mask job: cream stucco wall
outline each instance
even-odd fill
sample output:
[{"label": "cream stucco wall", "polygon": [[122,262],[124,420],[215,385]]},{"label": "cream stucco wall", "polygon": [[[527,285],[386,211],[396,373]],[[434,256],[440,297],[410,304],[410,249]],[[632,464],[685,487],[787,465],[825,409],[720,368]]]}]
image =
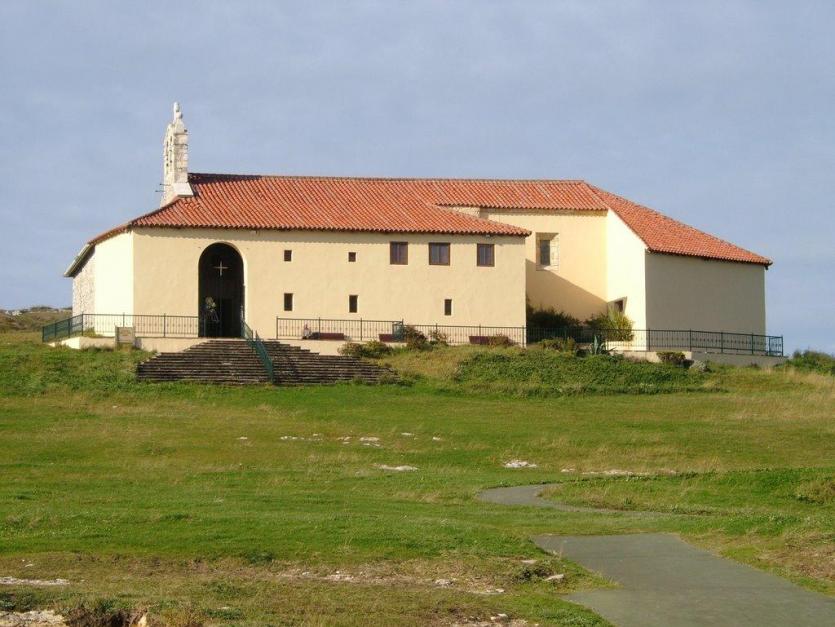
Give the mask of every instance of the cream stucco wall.
[{"label": "cream stucco wall", "polygon": [[765,300],[765,267],[760,265],[651,253],[646,256],[646,273],[647,327],[657,329],[691,329],[764,334],[766,329]]},{"label": "cream stucco wall", "polygon": [[[526,290],[530,303],[536,307],[552,307],[582,319],[605,310],[607,298],[607,223],[606,214],[602,212],[526,212],[490,209],[481,211],[481,216],[496,221],[520,226],[533,232],[525,242],[526,260]],[[557,268],[540,267],[537,262],[537,233],[559,235],[559,264]]]},{"label": "cream stucco wall", "polygon": [[134,234],[127,232],[115,236],[96,245],[93,258],[94,266],[95,285],[94,292],[95,310],[88,313],[111,314],[134,313]]},{"label": "cream stucco wall", "polygon": [[[198,259],[205,248],[214,242],[226,242],[238,249],[244,259],[246,320],[264,337],[275,336],[275,317],[401,320],[418,324],[523,326],[525,295],[536,306],[550,306],[583,319],[606,308],[607,303],[625,298],[626,313],[637,329],[696,329],[765,334],[764,266],[652,253],[615,213],[530,212],[479,210],[480,216],[530,229],[529,238],[328,232],[183,229],[139,229],[102,241],[74,279],[74,305],[88,313],[196,315],[198,307]],[[536,263],[537,233],[559,234],[559,267],[539,268]],[[429,266],[428,243],[436,241],[451,243],[451,266]],[[402,266],[389,264],[389,242],[409,241],[409,265]],[[495,243],[495,267],[476,266],[476,243]],[[294,293],[294,311],[283,312],[283,293]],[[348,295],[359,295],[358,313],[348,313]],[[453,299],[453,316],[444,316],[443,303],[446,298]],[[291,263],[282,261],[285,248],[294,251]],[[348,252],[357,252],[357,262],[348,263]]]},{"label": "cream stucco wall", "polygon": [[623,298],[625,306],[624,312],[632,320],[634,329],[647,329],[646,302],[646,278],[645,269],[646,247],[642,240],[611,210],[606,217],[606,234],[607,248],[606,271],[606,302],[612,302]]},{"label": "cream stucco wall", "polygon": [[[134,300],[137,313],[196,315],[198,308],[198,260],[205,247],[221,241],[236,247],[244,260],[246,321],[264,337],[275,337],[275,317],[401,320],[414,323],[522,326],[525,320],[525,250],[524,237],[501,237],[294,231],[157,229],[136,229],[133,242],[135,270]],[[428,262],[428,242],[450,242],[452,263],[448,266],[431,266]],[[389,242],[409,241],[409,265],[389,264]],[[478,242],[495,244],[495,267],[476,266],[476,246]],[[294,312],[283,312],[283,293],[294,293]],[[356,314],[348,313],[348,296],[358,294],[359,308]],[[444,316],[445,298],[453,298],[453,316]],[[292,262],[283,262],[283,250],[292,249]],[[348,252],[357,252],[357,262],[348,262]]]}]

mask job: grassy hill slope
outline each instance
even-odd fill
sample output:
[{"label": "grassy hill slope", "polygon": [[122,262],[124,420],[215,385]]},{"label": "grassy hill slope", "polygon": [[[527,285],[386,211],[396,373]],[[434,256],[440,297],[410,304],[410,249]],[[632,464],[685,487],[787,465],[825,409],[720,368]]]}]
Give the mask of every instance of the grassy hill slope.
[{"label": "grassy hill slope", "polygon": [[[834,531],[829,498],[835,455],[835,378],[809,373],[730,368],[683,380],[701,391],[658,394],[602,394],[587,386],[583,393],[553,396],[503,389],[498,371],[528,382],[536,375],[529,365],[506,364],[507,348],[392,355],[391,362],[412,373],[413,385],[242,389],[183,384],[136,384],[131,371],[142,354],[130,351],[74,351],[41,346],[33,335],[3,334],[0,343],[0,576],[69,580],[67,587],[3,586],[0,608],[56,607],[88,622],[147,609],[152,619],[173,625],[362,624],[450,624],[502,614],[543,625],[604,625],[593,613],[563,600],[562,593],[607,584],[561,558],[539,552],[527,539],[535,533],[603,533],[666,531],[821,591],[835,592],[830,555]],[[490,505],[474,498],[486,486],[559,482],[559,498],[658,511],[639,518]],[[619,363],[592,364],[614,377]],[[554,377],[568,377],[563,362],[553,362]],[[515,470],[504,465],[520,459],[536,465]],[[559,586],[544,579],[552,573],[568,574]],[[611,471],[647,474],[646,478],[609,475]]]},{"label": "grassy hill slope", "polygon": [[13,315],[7,311],[0,311],[0,332],[19,331],[40,331],[43,326],[66,318],[72,315],[71,309],[67,308],[35,307],[23,310],[17,315]]}]

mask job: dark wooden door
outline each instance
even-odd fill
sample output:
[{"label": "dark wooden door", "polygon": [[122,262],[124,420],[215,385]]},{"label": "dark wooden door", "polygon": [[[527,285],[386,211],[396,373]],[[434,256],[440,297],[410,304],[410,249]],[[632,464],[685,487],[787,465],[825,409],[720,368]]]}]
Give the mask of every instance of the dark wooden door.
[{"label": "dark wooden door", "polygon": [[199,266],[199,300],[198,305],[201,318],[201,335],[208,337],[241,337],[241,325],[244,318],[244,290],[243,261],[237,250],[227,244],[217,243],[206,248],[200,257]]}]

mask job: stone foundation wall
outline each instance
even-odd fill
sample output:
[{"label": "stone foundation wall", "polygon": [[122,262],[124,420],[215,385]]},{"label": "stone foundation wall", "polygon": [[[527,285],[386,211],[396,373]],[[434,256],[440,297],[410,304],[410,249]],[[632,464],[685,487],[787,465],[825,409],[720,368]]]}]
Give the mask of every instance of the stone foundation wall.
[{"label": "stone foundation wall", "polygon": [[95,282],[94,277],[95,253],[86,262],[82,268],[73,279],[73,289],[72,312],[73,316],[83,313],[95,313]]}]

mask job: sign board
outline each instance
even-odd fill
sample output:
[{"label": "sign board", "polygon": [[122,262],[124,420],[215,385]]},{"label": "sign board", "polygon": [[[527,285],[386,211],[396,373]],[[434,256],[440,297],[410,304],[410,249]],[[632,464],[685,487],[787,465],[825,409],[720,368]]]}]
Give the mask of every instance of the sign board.
[{"label": "sign board", "polygon": [[135,342],[135,327],[123,327],[117,326],[115,329],[116,346],[127,345],[134,346]]}]

